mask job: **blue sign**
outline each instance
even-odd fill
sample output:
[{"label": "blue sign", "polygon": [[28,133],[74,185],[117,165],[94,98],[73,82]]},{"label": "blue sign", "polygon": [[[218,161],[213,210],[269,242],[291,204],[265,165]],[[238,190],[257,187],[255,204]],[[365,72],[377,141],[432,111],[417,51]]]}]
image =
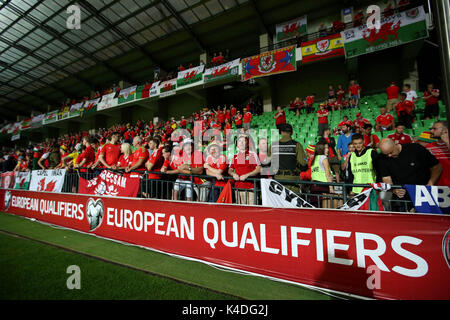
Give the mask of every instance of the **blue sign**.
[{"label": "blue sign", "polygon": [[450,214],[450,187],[446,186],[433,186],[411,185],[405,185],[407,191],[413,203],[415,208],[418,213],[427,213],[446,214]]}]

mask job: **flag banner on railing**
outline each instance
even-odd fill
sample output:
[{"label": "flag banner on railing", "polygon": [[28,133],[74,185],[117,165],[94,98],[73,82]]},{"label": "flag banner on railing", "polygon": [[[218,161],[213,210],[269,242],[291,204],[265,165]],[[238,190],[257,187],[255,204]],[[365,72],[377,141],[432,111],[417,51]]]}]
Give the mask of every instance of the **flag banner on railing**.
[{"label": "flag banner on railing", "polygon": [[20,136],[20,132],[11,136],[11,141],[15,141],[20,140],[21,134]]},{"label": "flag banner on railing", "polygon": [[25,130],[31,128],[32,120],[32,118],[31,117],[26,119],[21,122],[20,130]]},{"label": "flag banner on railing", "polygon": [[34,116],[32,119],[31,128],[36,128],[42,126],[43,119],[45,118],[45,114],[41,114]]},{"label": "flag banner on railing", "polygon": [[57,170],[33,170],[31,176],[29,188],[30,191],[40,191],[57,192],[61,192],[64,183],[64,179],[66,174],[66,170],[62,169]]},{"label": "flag banner on railing", "polygon": [[115,107],[118,103],[118,99],[116,98],[114,98],[116,94],[114,91],[113,93],[107,94],[102,96],[101,101],[97,103],[97,111],[99,111]]},{"label": "flag banner on railing", "polygon": [[88,180],[81,177],[80,176],[78,193],[96,195],[113,196],[136,197],[138,193],[140,184],[140,175],[130,173],[117,174],[107,170],[103,170],[99,175],[92,179]]},{"label": "flag banner on railing", "polygon": [[174,95],[176,93],[177,83],[177,79],[172,79],[160,83],[159,85],[159,89],[160,93],[159,97],[165,97],[170,95]]},{"label": "flag banner on railing", "polygon": [[160,81],[156,81],[151,84],[142,85],[137,87],[136,99],[150,98],[159,95],[159,87]]},{"label": "flag banner on railing", "polygon": [[136,95],[136,91],[137,85],[124,89],[121,90],[118,97],[118,104],[120,104],[128,102],[135,100]]},{"label": "flag banner on railing", "polygon": [[324,37],[311,41],[306,42],[302,42],[301,47],[302,60],[302,64],[325,59],[341,56],[345,55],[343,42],[340,33]]},{"label": "flag banner on railing", "polygon": [[376,299],[422,300],[427,299],[450,300],[449,239],[450,216],[442,215],[400,214],[377,212],[361,212],[326,209],[290,208],[276,208],[256,206],[131,198],[0,189],[0,211],[30,218],[106,238],[146,247],[154,250],[240,271]]},{"label": "flag banner on railing", "polygon": [[62,120],[70,117],[70,111],[66,111],[64,112],[59,112],[58,115],[57,120]]},{"label": "flag banner on railing", "polygon": [[226,79],[229,78],[233,78],[239,75],[239,64],[240,60],[239,58],[221,65],[206,69],[204,73],[204,83],[209,82]]},{"label": "flag banner on railing", "polygon": [[81,112],[80,110],[82,109],[84,103],[85,103],[84,101],[72,105],[69,112],[69,116],[70,118],[78,116],[80,116]]},{"label": "flag banner on railing", "polygon": [[4,134],[8,133],[9,128],[13,126],[13,124],[11,123],[9,123],[5,125],[0,129],[0,131],[3,135]]},{"label": "flag banner on railing", "polygon": [[428,37],[428,32],[426,24],[426,15],[423,6],[412,9],[389,16],[381,19],[379,29],[373,28],[371,30],[365,25],[342,31],[341,36],[344,42],[345,54],[346,58],[349,58],[368,53],[389,48]]},{"label": "flag banner on railing", "polygon": [[261,179],[261,185],[262,205],[267,206],[279,208],[315,208],[311,204],[306,201],[301,197],[284,186],[280,183],[272,179]]},{"label": "flag banner on railing", "polygon": [[422,213],[447,214],[450,214],[450,186],[434,186],[412,185],[404,185],[410,197],[417,212]]},{"label": "flag banner on railing", "polygon": [[31,178],[31,172],[29,171],[25,172],[15,172],[15,180],[14,189],[20,189],[27,190],[29,189],[29,185]]},{"label": "flag banner on railing", "polygon": [[57,121],[57,119],[59,111],[57,110],[53,111],[52,111],[48,113],[47,113],[43,120],[43,121],[44,126],[46,124],[52,123],[56,121]]},{"label": "flag banner on railing", "polygon": [[307,16],[302,17],[298,18],[276,25],[276,41],[278,42],[293,38],[297,36],[301,36],[307,33]]},{"label": "flag banner on railing", "polygon": [[337,209],[344,210],[360,210],[381,211],[385,211],[381,200],[377,194],[376,189],[372,188],[363,188],[362,192],[351,198],[341,206]]},{"label": "flag banner on railing", "polygon": [[21,124],[21,122],[16,122],[14,123],[8,128],[7,133],[12,134],[17,134],[19,132]]},{"label": "flag banner on railing", "polygon": [[14,172],[3,172],[5,173],[1,173],[1,187],[5,189],[8,188],[14,188],[15,174]]},{"label": "flag banner on railing", "polygon": [[97,110],[97,105],[101,98],[96,98],[94,99],[93,99],[86,101],[81,110],[81,116],[84,116],[90,113],[96,112]]},{"label": "flag banner on railing", "polygon": [[200,65],[202,66],[199,66],[182,71],[178,72],[177,77],[177,88],[186,87],[188,87],[200,84],[203,80],[204,65]]},{"label": "flag banner on railing", "polygon": [[267,52],[255,56],[242,59],[241,63],[242,67],[242,82],[252,78],[261,77],[276,74],[287,72],[296,71],[296,46],[295,45]]}]

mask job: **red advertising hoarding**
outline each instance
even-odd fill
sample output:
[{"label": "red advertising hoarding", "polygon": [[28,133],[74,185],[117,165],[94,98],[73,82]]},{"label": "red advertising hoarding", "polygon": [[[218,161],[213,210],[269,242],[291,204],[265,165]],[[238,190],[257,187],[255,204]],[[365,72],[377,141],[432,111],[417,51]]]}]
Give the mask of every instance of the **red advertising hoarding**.
[{"label": "red advertising hoarding", "polygon": [[398,214],[312,209],[284,209],[264,207],[198,203],[143,199],[34,192],[19,190],[0,190],[0,210],[81,231],[154,249],[232,268],[285,280],[378,299],[450,299],[448,286],[450,282],[449,253],[449,238],[450,216],[440,215]]}]

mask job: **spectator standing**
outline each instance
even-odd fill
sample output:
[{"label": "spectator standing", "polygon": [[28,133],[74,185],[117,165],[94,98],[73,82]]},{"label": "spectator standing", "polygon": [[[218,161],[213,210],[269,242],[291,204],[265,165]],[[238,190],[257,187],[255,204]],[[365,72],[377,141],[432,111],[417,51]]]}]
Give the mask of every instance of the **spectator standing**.
[{"label": "spectator standing", "polygon": [[214,142],[208,146],[207,151],[207,156],[205,160],[204,167],[206,171],[206,175],[213,177],[210,195],[209,202],[216,202],[219,197],[222,188],[225,186],[226,182],[224,179],[224,176],[226,172],[228,167],[226,155],[220,153],[221,147],[218,143]]},{"label": "spectator standing", "polygon": [[404,84],[402,93],[403,92],[406,93],[406,99],[414,104],[416,104],[418,100],[418,98],[417,94],[415,90],[411,90],[411,86],[408,84]]},{"label": "spectator standing", "polygon": [[352,108],[357,107],[359,106],[359,102],[361,90],[361,87],[357,84],[355,80],[351,80],[350,83],[348,90],[349,90],[349,97],[350,105]]},{"label": "spectator standing", "polygon": [[229,175],[232,176],[235,181],[234,185],[236,189],[242,189],[240,190],[236,190],[236,199],[238,204],[254,204],[255,195],[253,191],[254,186],[253,182],[245,181],[250,177],[256,176],[260,173],[261,169],[260,163],[257,154],[249,150],[249,137],[246,135],[240,135],[237,140],[237,147],[238,151],[236,155],[233,156],[228,171]]},{"label": "spectator standing", "polygon": [[387,100],[386,106],[387,112],[391,112],[395,106],[399,101],[398,99],[399,97],[400,88],[394,83],[396,82],[391,82],[390,86],[386,88]]},{"label": "spectator standing", "polygon": [[[313,156],[311,167],[311,182],[324,182],[333,183],[333,178],[328,159],[329,146],[322,140],[322,141],[316,144],[314,158]],[[310,192],[314,194],[325,194],[334,192],[333,186],[330,186],[314,184],[311,188]],[[330,199],[322,199],[321,207],[326,208],[330,207]],[[319,197],[311,197],[311,204],[317,206],[319,201]]]},{"label": "spectator standing", "polygon": [[438,104],[440,92],[439,89],[435,89],[433,84],[427,84],[427,89],[424,93],[422,97],[422,98],[425,102],[424,119],[429,119],[434,118],[437,120],[439,116],[439,104]]},{"label": "spectator standing", "polygon": [[318,123],[318,136],[323,136],[323,134],[324,130],[328,128],[328,116],[329,112],[325,109],[325,106],[322,102],[319,106],[319,110],[317,111]]},{"label": "spectator standing", "polygon": [[[360,134],[354,134],[352,137],[352,142],[355,147],[355,152],[351,154],[348,164],[349,177],[349,181],[352,181],[353,184],[368,184],[376,182],[376,168],[377,154],[375,150],[364,146],[364,137]],[[352,187],[352,193],[359,194],[363,189],[363,187]]]},{"label": "spectator standing", "polygon": [[277,109],[277,111],[273,118],[275,119],[275,121],[277,129],[280,129],[280,126],[286,123],[286,119],[285,112],[283,111],[281,106],[278,106]]},{"label": "spectator standing", "polygon": [[351,131],[351,127],[348,123],[344,123],[341,127],[342,134],[339,137],[337,143],[336,150],[338,158],[340,162],[343,156],[344,155],[348,153],[348,144],[352,142],[352,138],[353,134]]},{"label": "spectator standing", "polygon": [[407,128],[412,128],[413,114],[415,107],[414,103],[409,100],[407,100],[407,93],[403,92],[402,92],[400,96],[401,98],[399,103],[397,104],[395,108],[397,113],[397,121],[401,123]]},{"label": "spectator standing", "polygon": [[363,130],[364,146],[368,148],[372,148],[375,150],[377,150],[380,140],[377,135],[372,134],[372,128],[373,128],[372,124],[369,123],[364,125]]},{"label": "spectator standing", "polygon": [[244,130],[246,131],[250,129],[251,121],[252,117],[252,113],[246,108],[243,109],[244,113],[243,119],[244,125]]},{"label": "spectator standing", "polygon": [[[292,139],[293,130],[291,124],[282,124],[280,128],[281,139],[272,145],[271,152],[271,159],[274,169],[278,168],[277,172],[273,172],[275,179],[284,180],[297,180],[300,172],[306,170],[307,163],[306,158],[307,158],[303,147],[300,143]],[[286,187],[292,191],[299,192],[299,188],[296,186],[291,184],[287,184]],[[276,164],[278,161],[278,167]]]},{"label": "spectator standing", "polygon": [[147,161],[149,157],[149,153],[147,149],[143,146],[143,139],[139,136],[135,136],[133,139],[133,145],[135,149],[135,150],[132,155],[132,161],[130,166],[125,169],[125,172],[129,172],[135,170],[144,171],[145,169],[145,164]]}]

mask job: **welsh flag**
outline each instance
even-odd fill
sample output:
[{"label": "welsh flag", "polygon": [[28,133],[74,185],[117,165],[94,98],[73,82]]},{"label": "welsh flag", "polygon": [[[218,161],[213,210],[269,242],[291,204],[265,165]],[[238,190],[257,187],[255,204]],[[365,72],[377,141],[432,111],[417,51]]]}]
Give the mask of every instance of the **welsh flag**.
[{"label": "welsh flag", "polygon": [[192,68],[179,72],[178,71],[177,80],[177,86],[178,88],[189,85],[193,84],[197,84],[203,80],[203,77],[204,65],[203,65],[196,67]]},{"label": "welsh flag", "polygon": [[15,182],[14,189],[17,189],[28,190],[30,181],[31,179],[31,172],[29,171],[27,172],[15,172]]},{"label": "welsh flag", "polygon": [[120,104],[128,102],[135,100],[136,96],[136,90],[137,86],[136,85],[125,89],[123,89],[121,90],[118,97],[118,104]]},{"label": "welsh flag", "polygon": [[207,82],[225,79],[234,77],[238,76],[239,72],[239,64],[240,60],[239,58],[224,64],[214,67],[206,69],[204,73],[204,81]]},{"label": "welsh flag", "polygon": [[84,101],[76,104],[74,104],[72,105],[69,112],[69,117],[75,117],[80,115],[81,113],[81,108],[83,107]]},{"label": "welsh flag", "polygon": [[13,124],[9,123],[7,124],[0,129],[0,133],[5,134],[7,133],[9,129]]},{"label": "welsh flag", "polygon": [[346,58],[354,57],[360,55],[377,51],[389,48],[428,37],[428,30],[426,24],[426,15],[423,6],[421,6],[381,19],[379,29],[374,28],[369,30],[366,25],[345,30],[341,34],[344,44]]},{"label": "welsh flag", "polygon": [[43,124],[46,124],[51,123],[57,121],[57,119],[59,111],[57,110],[50,112],[46,114],[45,118],[43,120]]},{"label": "welsh flag", "polygon": [[276,25],[276,38],[277,42],[293,38],[296,36],[300,36],[307,33],[307,20],[306,15],[302,17],[298,18]]},{"label": "welsh flag", "polygon": [[42,125],[42,122],[45,117],[45,114],[39,114],[41,115],[37,115],[32,118],[32,120],[31,127],[34,128],[38,127]]},{"label": "welsh flag", "polygon": [[177,79],[170,79],[172,80],[165,81],[161,83],[160,84],[159,86],[160,94],[166,93],[171,91],[175,91],[177,87]]},{"label": "welsh flag", "polygon": [[100,100],[102,98],[98,98],[94,99],[86,101],[82,109],[80,109],[81,113],[81,116],[83,116],[90,113],[98,111],[97,110],[97,104]]},{"label": "welsh flag", "polygon": [[287,72],[296,71],[296,45],[287,47],[267,52],[248,58],[242,59],[242,82],[253,78]]},{"label": "welsh flag", "polygon": [[22,121],[21,124],[20,130],[23,130],[31,128],[32,120],[31,116],[30,118],[28,118]]},{"label": "welsh flag", "polygon": [[159,87],[160,81],[156,81],[155,83],[138,86],[136,90],[137,90],[136,95],[136,99],[140,99],[149,98],[156,96],[159,94]]}]

